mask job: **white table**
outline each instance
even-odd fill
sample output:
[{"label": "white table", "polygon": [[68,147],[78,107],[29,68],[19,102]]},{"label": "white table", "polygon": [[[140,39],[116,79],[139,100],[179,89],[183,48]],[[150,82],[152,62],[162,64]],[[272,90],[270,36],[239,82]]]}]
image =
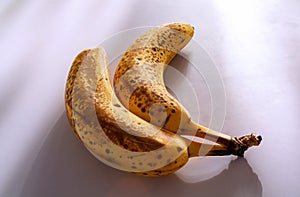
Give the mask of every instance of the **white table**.
[{"label": "white table", "polygon": [[[268,197],[299,197],[300,165],[300,157],[298,142],[300,135],[299,81],[300,45],[300,2],[296,0],[278,1],[241,1],[233,0],[193,1],[149,0],[141,2],[137,0],[121,1],[1,1],[0,6],[0,43],[1,60],[0,83],[0,197],[71,196],[148,196],[211,196],[239,197],[243,196]],[[223,80],[226,95],[225,106],[218,106],[226,110],[222,131],[236,137],[255,131],[264,137],[261,145],[248,151],[244,159],[231,157],[205,159],[201,158],[191,160],[184,168],[173,175],[157,178],[138,177],[112,169],[99,162],[85,150],[72,131],[66,118],[64,106],[64,87],[70,65],[77,53],[86,48],[98,46],[111,36],[121,31],[143,26],[152,26],[175,21],[192,24],[195,28],[194,40],[210,55]],[[211,118],[212,108],[207,90],[198,93],[201,116],[198,120],[207,125]],[[187,66],[184,75],[196,86],[198,82],[192,67]],[[182,97],[182,103],[194,114],[194,106]],[[184,61],[178,57],[171,63],[174,67]],[[196,89],[207,88],[202,80]],[[182,92],[180,86],[175,91],[179,96]]]}]

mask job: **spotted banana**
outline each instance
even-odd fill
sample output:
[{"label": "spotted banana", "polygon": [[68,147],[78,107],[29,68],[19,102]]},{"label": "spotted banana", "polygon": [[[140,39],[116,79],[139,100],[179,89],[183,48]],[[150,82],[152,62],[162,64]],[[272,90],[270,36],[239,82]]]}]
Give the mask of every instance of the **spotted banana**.
[{"label": "spotted banana", "polygon": [[[221,155],[236,154],[231,146],[226,147],[215,144],[205,144],[198,142],[189,140],[151,124],[128,111],[119,101],[113,91],[109,73],[105,51],[101,48],[87,49],[78,54],[73,63],[69,72],[66,84],[65,95],[65,106],[68,119],[75,133],[84,146],[99,160],[105,164],[119,170],[128,172],[144,176],[160,176],[172,173],[184,166],[190,157],[206,155]],[[209,151],[203,151],[204,149]]]},{"label": "spotted banana", "polygon": [[196,136],[202,138],[215,142],[225,147],[232,146],[236,151],[235,155],[243,156],[244,152],[251,146],[259,144],[262,138],[253,134],[239,138],[230,136],[219,132],[214,131],[192,121],[190,116],[186,109],[167,91],[163,77],[165,68],[175,56],[191,39],[194,33],[194,29],[191,25],[176,23],[172,23],[155,27],[139,37],[127,50],[118,63],[114,77],[114,86],[116,94],[123,105],[133,113],[145,120],[151,123],[171,132],[179,134]]}]

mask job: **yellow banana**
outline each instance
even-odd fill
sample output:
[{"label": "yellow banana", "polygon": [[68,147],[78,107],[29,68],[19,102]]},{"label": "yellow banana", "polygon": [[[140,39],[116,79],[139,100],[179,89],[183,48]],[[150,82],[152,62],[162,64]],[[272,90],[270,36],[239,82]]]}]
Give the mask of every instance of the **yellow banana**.
[{"label": "yellow banana", "polygon": [[174,57],[191,39],[195,30],[191,25],[176,23],[172,23],[155,27],[139,37],[128,49],[122,57],[116,69],[114,77],[114,86],[116,94],[123,105],[133,113],[145,120],[174,133],[186,135],[193,135],[210,140],[226,147],[231,146],[236,148],[236,155],[243,156],[244,152],[248,147],[259,144],[262,138],[253,134],[239,138],[235,138],[209,129],[192,121],[188,112],[167,90],[164,83],[163,74],[166,67]]},{"label": "yellow banana", "polygon": [[70,69],[66,84],[65,95],[65,105],[68,119],[73,129],[77,136],[83,144],[97,159],[114,168],[124,171],[144,176],[160,176],[172,173],[179,169],[187,163],[189,157],[204,155],[223,155],[234,154],[233,150],[230,146],[226,147],[195,142],[183,138],[179,135],[164,130],[147,122],[128,111],[119,101],[113,91],[110,80],[105,51],[101,48],[95,48],[82,51],[75,59]]},{"label": "yellow banana", "polygon": [[162,131],[158,128],[133,115],[119,103],[112,91],[112,87],[110,83],[108,69],[104,50],[99,48],[85,50],[79,54],[74,61],[70,70],[66,85],[65,100],[66,109],[68,118],[76,134],[87,149],[98,159],[108,165],[117,169],[149,176],[160,175],[171,173],[177,170],[187,162],[188,157],[186,141],[178,135]]}]

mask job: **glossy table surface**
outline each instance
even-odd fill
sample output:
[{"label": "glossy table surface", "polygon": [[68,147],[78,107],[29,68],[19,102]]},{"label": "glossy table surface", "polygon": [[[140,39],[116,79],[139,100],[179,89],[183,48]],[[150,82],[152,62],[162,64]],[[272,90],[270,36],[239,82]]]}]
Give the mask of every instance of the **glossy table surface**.
[{"label": "glossy table surface", "polygon": [[[149,196],[212,196],[239,197],[243,196],[256,197],[293,197],[300,196],[299,186],[300,176],[300,157],[298,142],[300,135],[300,82],[299,78],[300,68],[300,1],[294,0],[239,1],[235,0],[190,1],[148,0],[142,2],[137,0],[123,1],[56,1],[1,1],[0,6],[0,44],[1,60],[0,83],[0,197],[29,196],[63,196]],[[107,50],[113,70],[118,58],[113,52],[123,49],[133,38],[124,39],[120,44],[113,39],[126,30],[148,26],[154,26],[170,22],[189,23],[195,27],[195,33],[192,44],[184,48],[180,56],[176,57],[166,72],[166,83],[170,89],[190,112],[194,120],[233,136],[239,136],[255,132],[262,135],[263,139],[261,146],[247,150],[244,158],[229,157],[199,158],[191,159],[186,166],[173,175],[157,178],[149,178],[139,177],[112,169],[98,161],[88,152],[75,136],[66,118],[64,104],[64,91],[66,78],[73,59],[83,49],[101,45]],[[206,75],[206,64],[210,69],[216,78]],[[193,44],[197,44],[196,51]]]}]

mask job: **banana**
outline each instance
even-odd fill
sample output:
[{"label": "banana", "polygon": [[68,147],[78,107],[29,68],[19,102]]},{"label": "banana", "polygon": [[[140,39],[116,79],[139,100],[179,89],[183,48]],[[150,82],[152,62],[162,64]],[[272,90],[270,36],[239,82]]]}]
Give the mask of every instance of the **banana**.
[{"label": "banana", "polygon": [[127,50],[118,64],[115,72],[113,84],[117,96],[123,105],[133,113],[145,120],[164,129],[177,134],[197,136],[217,143],[225,147],[230,147],[235,150],[235,154],[239,156],[243,156],[245,151],[251,146],[258,146],[263,138],[254,134],[244,136],[239,138],[230,136],[219,132],[214,131],[192,121],[190,116],[186,109],[168,92],[164,83],[163,75],[166,67],[175,56],[191,39],[194,33],[194,28],[188,24],[172,23],[155,27],[139,37]]},{"label": "banana", "polygon": [[[174,172],[185,164],[188,159],[186,140],[177,135],[171,133],[165,132],[132,114],[120,104],[113,93],[110,82],[107,64],[104,50],[99,48],[85,50],[78,55],[72,64],[67,81],[65,95],[65,102],[68,119],[73,129],[83,144],[97,159],[110,166],[120,170],[148,176],[162,175]],[[124,130],[125,127],[130,133]]]},{"label": "banana", "polygon": [[69,122],[78,138],[91,154],[100,161],[109,166],[119,170],[143,176],[160,176],[169,174],[175,172],[187,163],[189,158],[198,156],[211,155],[227,155],[235,153],[230,147],[224,147],[219,145],[205,144],[187,139],[153,125],[133,114],[120,103],[113,91],[105,52],[103,48],[91,48],[83,51],[78,54],[73,62],[68,75],[65,91],[65,102],[66,112]]}]

